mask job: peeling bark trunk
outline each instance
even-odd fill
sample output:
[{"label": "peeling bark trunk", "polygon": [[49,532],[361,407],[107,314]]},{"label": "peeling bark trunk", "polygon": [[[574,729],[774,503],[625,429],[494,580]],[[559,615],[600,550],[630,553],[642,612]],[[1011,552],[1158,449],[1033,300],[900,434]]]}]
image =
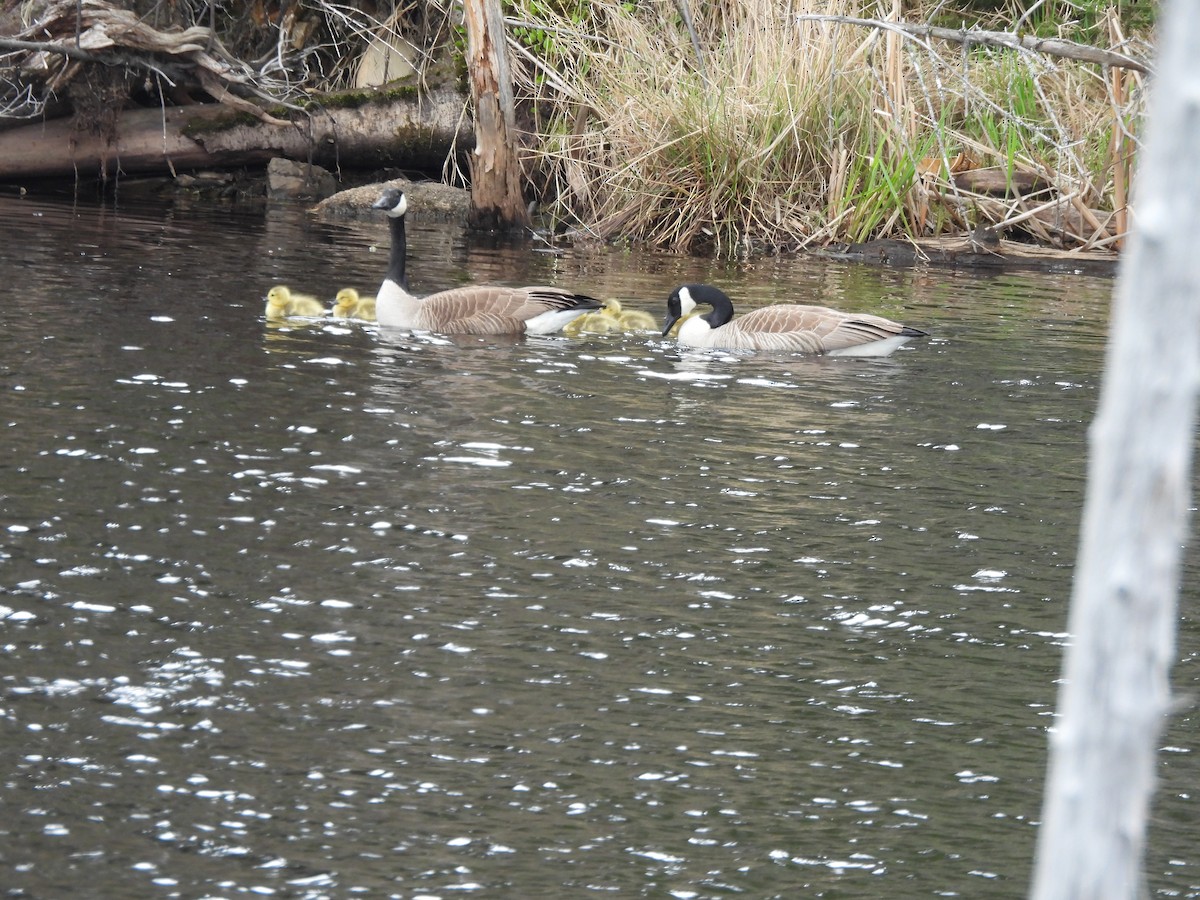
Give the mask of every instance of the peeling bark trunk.
[{"label": "peeling bark trunk", "polygon": [[1200,91],[1200,26],[1191,3],[1165,3],[1159,29],[1162,39],[1139,174],[1139,204],[1117,288],[1101,397],[1090,437],[1087,493],[1068,624],[1072,638],[1066,650],[1031,897],[1037,900],[1133,900],[1147,895],[1142,869],[1147,827],[1158,766],[1157,744],[1172,702],[1168,677],[1174,659],[1181,556],[1188,529],[1197,396],[1200,391],[1200,259],[1194,245],[1200,223],[1200,117],[1196,99]]},{"label": "peeling bark trunk", "polygon": [[188,169],[260,164],[279,156],[335,167],[341,165],[367,168],[400,165],[417,169],[440,169],[455,142],[464,138],[459,128],[464,97],[446,88],[417,99],[373,103],[353,108],[325,110],[282,127],[235,117],[225,105],[209,104],[125,111],[117,119],[114,140],[76,128],[72,119],[59,119],[0,132],[0,182],[41,176],[114,178],[120,173],[171,173]]},{"label": "peeling bark trunk", "polygon": [[472,207],[468,222],[473,228],[511,230],[528,226],[529,219],[521,188],[521,175],[514,142],[516,135],[514,103],[505,47],[503,20],[498,0],[464,0],[467,40],[467,64],[475,115],[476,146],[470,160]]}]

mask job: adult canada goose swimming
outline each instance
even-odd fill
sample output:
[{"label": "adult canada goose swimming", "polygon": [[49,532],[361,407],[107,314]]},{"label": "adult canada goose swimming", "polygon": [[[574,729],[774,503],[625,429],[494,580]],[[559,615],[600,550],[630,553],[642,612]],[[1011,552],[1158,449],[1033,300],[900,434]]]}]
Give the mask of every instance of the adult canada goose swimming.
[{"label": "adult canada goose swimming", "polygon": [[423,297],[415,296],[407,291],[405,277],[406,249],[405,216],[408,200],[401,189],[393,187],[386,190],[371,208],[383,210],[389,218],[391,238],[389,269],[376,297],[376,318],[382,326],[454,334],[548,334],[559,331],[574,318],[601,307],[602,302],[588,296],[549,286],[511,287],[492,285],[476,285],[454,288]]},{"label": "adult canada goose swimming", "polygon": [[289,288],[283,285],[275,285],[268,291],[265,314],[267,319],[279,319],[291,316],[314,317],[321,317],[325,315],[325,309],[322,303],[314,297],[302,294],[291,292]]},{"label": "adult canada goose swimming", "polygon": [[336,295],[332,313],[334,317],[358,319],[366,321],[376,321],[376,299],[369,297],[361,297],[356,289],[350,288],[342,288]]},{"label": "adult canada goose swimming", "polygon": [[666,335],[678,320],[692,311],[699,303],[711,306],[712,312],[691,317],[680,326],[677,340],[686,346],[712,348],[790,351],[835,356],[875,357],[886,356],[908,341],[928,333],[875,315],[846,313],[822,306],[778,304],[754,310],[734,319],[732,302],[726,294],[711,285],[691,284],[678,287],[667,300],[667,315],[662,334]]}]

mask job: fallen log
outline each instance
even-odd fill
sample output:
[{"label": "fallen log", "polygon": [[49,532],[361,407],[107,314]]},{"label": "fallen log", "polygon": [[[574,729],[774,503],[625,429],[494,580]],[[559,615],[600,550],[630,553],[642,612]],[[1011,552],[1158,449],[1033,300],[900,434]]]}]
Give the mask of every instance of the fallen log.
[{"label": "fallen log", "polygon": [[924,266],[979,272],[1032,271],[1057,274],[1115,276],[1119,257],[1115,253],[1092,250],[1085,253],[1068,251],[1000,239],[987,244],[969,236],[911,241],[883,239],[854,244],[835,244],[818,251],[818,255],[845,261],[861,262],[900,268]]},{"label": "fallen log", "polygon": [[464,97],[451,88],[434,89],[418,98],[411,90],[400,96],[379,95],[371,103],[337,106],[346,98],[329,98],[332,106],[295,114],[288,124],[274,125],[216,103],[129,110],[118,114],[112,136],[79,129],[72,119],[57,119],[0,132],[0,180],[9,182],[38,177],[77,177],[109,179],[121,174],[170,173],[199,168],[217,168],[261,164],[274,157],[311,161],[329,167],[379,168],[401,165],[415,169],[439,169],[456,146],[471,145],[469,118],[463,117]]}]

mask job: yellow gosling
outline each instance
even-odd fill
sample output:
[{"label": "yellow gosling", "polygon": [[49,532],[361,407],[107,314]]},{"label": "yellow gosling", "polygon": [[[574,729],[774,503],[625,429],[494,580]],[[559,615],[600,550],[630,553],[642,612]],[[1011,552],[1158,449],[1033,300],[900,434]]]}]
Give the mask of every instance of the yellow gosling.
[{"label": "yellow gosling", "polygon": [[267,319],[279,319],[292,316],[311,317],[321,317],[325,315],[325,309],[322,303],[314,297],[297,293],[292,293],[288,287],[281,285],[277,285],[268,290],[265,315]]},{"label": "yellow gosling", "polygon": [[660,328],[655,317],[649,313],[642,310],[628,309],[621,312],[617,317],[617,322],[620,330],[632,332],[649,331],[658,332]]},{"label": "yellow gosling", "polygon": [[659,331],[658,323],[652,315],[642,310],[625,309],[617,299],[608,299],[603,308],[583,315],[569,323],[563,330],[567,335],[592,334],[601,334],[625,332]]},{"label": "yellow gosling", "polygon": [[562,328],[566,335],[575,336],[582,334],[598,334],[611,333],[619,330],[615,318],[604,314],[603,310],[587,313],[574,319]]},{"label": "yellow gosling", "polygon": [[360,299],[357,291],[352,288],[344,288],[337,291],[331,313],[334,317],[341,318],[351,318],[354,309],[357,305]]},{"label": "yellow gosling", "polygon": [[357,319],[367,321],[376,321],[375,304],[375,297],[361,297],[355,288],[344,288],[338,291],[332,311],[334,317]]}]

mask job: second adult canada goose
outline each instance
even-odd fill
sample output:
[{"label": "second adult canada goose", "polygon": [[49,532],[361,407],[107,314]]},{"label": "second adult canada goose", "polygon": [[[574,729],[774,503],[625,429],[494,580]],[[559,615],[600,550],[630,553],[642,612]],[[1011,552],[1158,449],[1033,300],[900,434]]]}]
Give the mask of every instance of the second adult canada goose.
[{"label": "second adult canada goose", "polygon": [[602,302],[588,296],[550,286],[512,287],[493,285],[474,285],[454,288],[423,297],[414,296],[407,290],[405,276],[406,250],[405,214],[408,200],[401,189],[393,187],[384,191],[372,207],[384,211],[389,218],[391,247],[388,271],[376,297],[376,318],[381,326],[455,334],[547,334],[559,331],[574,318],[601,307]]},{"label": "second adult canada goose", "polygon": [[322,303],[314,297],[293,292],[287,287],[283,285],[275,285],[268,291],[265,315],[267,319],[279,319],[291,316],[312,317],[320,317],[325,315],[325,309]]},{"label": "second adult canada goose", "polygon": [[678,287],[667,300],[667,315],[662,334],[666,335],[678,320],[701,304],[712,306],[712,312],[691,317],[680,326],[677,340],[687,346],[731,349],[778,350],[837,356],[875,357],[889,355],[904,343],[928,333],[872,314],[851,314],[820,306],[780,304],[764,307],[734,318],[732,302],[724,292],[710,285],[691,284]]}]

